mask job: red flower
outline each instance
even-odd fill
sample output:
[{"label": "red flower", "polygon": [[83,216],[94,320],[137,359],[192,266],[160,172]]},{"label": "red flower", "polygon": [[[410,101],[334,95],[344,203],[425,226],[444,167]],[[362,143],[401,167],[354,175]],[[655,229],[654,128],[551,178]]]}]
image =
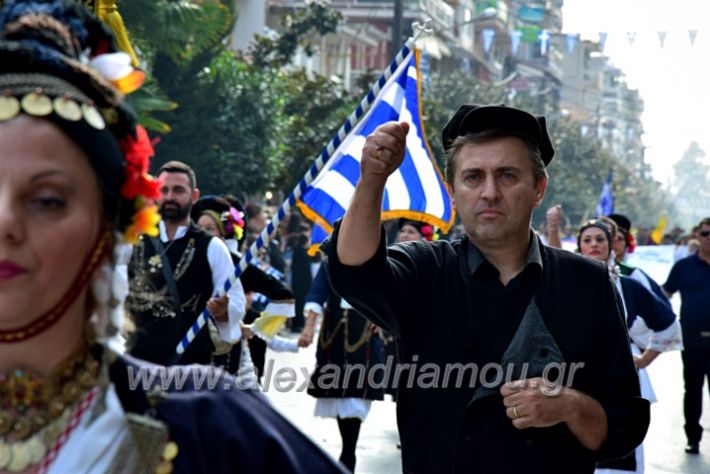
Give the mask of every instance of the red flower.
[{"label": "red flower", "polygon": [[126,199],[131,200],[139,196],[149,199],[155,199],[159,197],[159,183],[148,174],[150,158],[154,155],[154,151],[146,130],[140,126],[136,126],[136,139],[131,136],[126,137],[120,141],[120,146],[124,154],[126,160],[125,171],[125,181],[121,191],[122,196]]},{"label": "red flower", "polygon": [[136,132],[137,138],[135,139],[130,135],[124,138],[119,142],[127,162],[127,166],[136,169],[141,175],[148,172],[150,158],[154,155],[154,151],[146,130],[141,126],[136,126]]},{"label": "red flower", "polygon": [[633,253],[635,249],[637,244],[634,236],[631,232],[627,232],[627,240],[628,252],[629,254]]},{"label": "red flower", "polygon": [[433,240],[434,228],[430,225],[427,224],[422,226],[420,231],[425,240],[429,241]]}]

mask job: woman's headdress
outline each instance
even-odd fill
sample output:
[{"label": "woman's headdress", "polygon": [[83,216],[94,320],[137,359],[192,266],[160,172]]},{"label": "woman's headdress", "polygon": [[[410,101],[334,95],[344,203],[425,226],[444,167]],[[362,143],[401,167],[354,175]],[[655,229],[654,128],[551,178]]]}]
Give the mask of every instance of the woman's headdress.
[{"label": "woman's headdress", "polygon": [[130,56],[116,49],[112,33],[84,7],[67,0],[7,0],[0,13],[0,122],[11,120],[21,114],[49,120],[75,141],[88,157],[100,183],[107,217],[128,242],[134,242],[143,231],[157,236],[158,211],[153,206],[153,200],[159,196],[158,182],[148,174],[149,160],[154,154],[147,132],[139,125],[133,112],[124,99],[124,94],[141,86],[144,75],[132,67]]},{"label": "woman's headdress", "polygon": [[[68,0],[6,0],[0,10],[0,123],[12,120],[21,114],[50,121],[78,145],[86,155],[96,175],[102,194],[107,229],[102,233],[64,296],[52,308],[23,327],[0,331],[0,342],[16,342],[28,339],[46,330],[62,317],[68,307],[78,296],[111,251],[109,228],[121,234],[125,242],[134,242],[142,232],[157,236],[158,212],[152,201],[159,196],[159,183],[148,174],[149,160],[154,154],[147,132],[138,125],[135,115],[124,100],[124,94],[140,86],[144,76],[131,65],[131,58],[116,49],[112,34],[87,8]],[[115,284],[110,283],[107,291],[93,291],[102,312],[115,310],[114,330],[121,317],[118,305],[110,303],[116,295]],[[99,334],[110,335],[107,316],[98,315]],[[110,269],[103,268],[108,281],[112,277]]]}]

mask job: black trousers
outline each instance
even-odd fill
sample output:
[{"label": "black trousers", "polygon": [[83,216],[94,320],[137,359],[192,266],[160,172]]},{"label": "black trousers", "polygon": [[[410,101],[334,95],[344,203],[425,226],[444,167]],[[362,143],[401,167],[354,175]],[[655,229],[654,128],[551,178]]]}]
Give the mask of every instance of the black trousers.
[{"label": "black trousers", "polygon": [[699,443],[702,436],[703,429],[700,424],[700,420],[702,413],[702,408],[703,396],[702,392],[705,379],[707,379],[710,388],[710,347],[695,348],[686,346],[686,350],[682,351],[683,368],[683,372],[685,387],[684,402],[685,432],[687,437],[688,443]]}]

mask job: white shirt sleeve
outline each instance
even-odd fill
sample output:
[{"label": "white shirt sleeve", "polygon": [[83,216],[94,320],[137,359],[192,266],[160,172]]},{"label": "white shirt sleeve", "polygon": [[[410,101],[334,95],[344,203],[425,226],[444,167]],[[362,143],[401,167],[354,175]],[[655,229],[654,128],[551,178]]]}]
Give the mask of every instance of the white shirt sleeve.
[{"label": "white shirt sleeve", "polygon": [[[245,315],[246,301],[244,291],[241,282],[237,279],[228,292],[229,299],[228,310],[228,320],[224,322],[215,321],[218,330],[221,338],[226,342],[233,343],[237,341],[241,338],[241,334],[240,323]],[[207,250],[207,256],[212,274],[214,293],[223,288],[224,284],[235,271],[235,267],[228,249],[222,240],[214,236],[210,241]]]}]

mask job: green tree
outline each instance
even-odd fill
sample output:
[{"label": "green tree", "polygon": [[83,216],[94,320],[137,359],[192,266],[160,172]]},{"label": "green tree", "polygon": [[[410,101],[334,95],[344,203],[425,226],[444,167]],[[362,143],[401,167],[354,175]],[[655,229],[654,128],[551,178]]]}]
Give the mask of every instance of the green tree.
[{"label": "green tree", "polygon": [[705,194],[707,190],[708,180],[708,174],[710,171],[710,166],[705,158],[706,154],[697,142],[693,141],[689,145],[682,158],[674,165],[675,178],[675,187],[681,192],[686,195],[699,194]]}]

